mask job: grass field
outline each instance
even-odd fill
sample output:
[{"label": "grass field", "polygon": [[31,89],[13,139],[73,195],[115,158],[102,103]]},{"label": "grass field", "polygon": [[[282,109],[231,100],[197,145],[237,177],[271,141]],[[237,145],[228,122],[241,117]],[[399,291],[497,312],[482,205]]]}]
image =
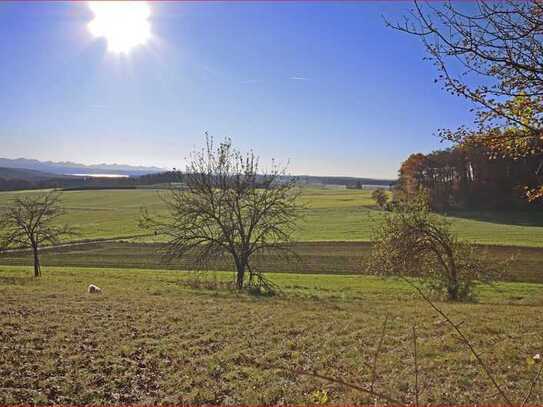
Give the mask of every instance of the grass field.
[{"label": "grass field", "polygon": [[[65,220],[78,227],[81,232],[81,239],[115,238],[146,233],[137,227],[141,207],[146,207],[152,213],[164,213],[164,207],[158,196],[158,190],[140,190],[74,191],[64,193],[64,203],[68,210]],[[299,241],[370,241],[370,224],[382,216],[382,212],[376,209],[368,191],[333,189],[308,189],[303,190],[302,200],[307,207],[295,238]],[[476,243],[536,247],[543,247],[543,215],[533,212],[470,212],[454,213],[451,219],[454,228],[462,239]],[[18,193],[0,193],[0,206],[6,205]]]},{"label": "grass field", "polygon": [[[190,258],[178,259],[167,263],[161,255],[161,244],[153,243],[109,242],[97,242],[74,246],[43,250],[41,257],[43,264],[53,266],[127,268],[188,270],[193,266]],[[341,274],[346,275],[367,273],[365,263],[370,253],[371,245],[367,242],[298,242],[293,247],[299,257],[299,261],[286,260],[272,256],[264,256],[253,259],[253,267],[264,272],[300,273],[307,274]],[[513,266],[503,278],[508,281],[531,282],[543,283],[543,249],[509,246],[483,246],[478,249],[496,261],[502,261],[514,256]],[[22,252],[0,254],[0,264],[9,265],[32,265],[33,259],[30,252]],[[212,267],[216,270],[230,271],[235,268],[232,263],[226,260],[215,262]]]},{"label": "grass field", "polygon": [[[406,283],[362,275],[362,265],[369,251],[370,223],[383,215],[375,209],[367,191],[306,189],[301,197],[307,206],[297,234],[296,250],[303,260],[297,265],[266,256],[255,261],[282,290],[278,297],[258,297],[221,288],[233,275],[220,271],[205,273],[205,284],[197,284],[187,262],[164,264],[157,252],[161,244],[146,238],[128,239],[143,232],[136,227],[141,206],[155,213],[165,212],[155,190],[75,191],[63,194],[68,212],[64,220],[80,228],[82,240],[126,238],[121,241],[102,241],[42,250],[43,278],[31,278],[31,259],[26,251],[0,255],[0,404],[223,403],[227,404],[314,403],[383,403],[352,389],[292,373],[291,369],[314,370],[349,382],[368,385],[371,380],[371,365],[385,318],[389,319],[376,374],[375,389],[403,402],[414,401],[412,326],[417,326],[421,403],[496,403],[501,401],[476,363],[434,311]],[[516,254],[517,259],[505,282],[478,288],[478,304],[440,304],[463,328],[515,402],[520,403],[539,364],[528,363],[534,354],[542,352],[543,304],[542,242],[543,218],[533,213],[455,213],[452,222],[461,237],[477,243],[509,245],[480,247],[498,260]],[[103,295],[88,295],[85,288],[92,282],[103,288]],[[7,204],[16,193],[1,193],[0,206]],[[543,403],[540,385],[531,402]],[[216,263],[216,270],[230,270],[232,265]],[[258,364],[271,364],[284,369],[264,368]]]},{"label": "grass field", "polygon": [[[51,403],[74,404],[135,403],[315,403],[326,392],[328,403],[374,403],[373,399],[356,391],[316,379],[256,366],[252,361],[287,368],[313,369],[352,383],[369,384],[372,361],[384,319],[388,315],[388,326],[379,359],[375,389],[405,401],[412,400],[414,392],[411,326],[417,325],[419,365],[422,394],[421,403],[496,403],[501,401],[473,360],[443,322],[428,306],[419,301],[410,287],[398,281],[386,281],[364,276],[272,274],[271,278],[283,287],[284,293],[278,297],[254,297],[225,290],[195,290],[185,286],[186,274],[172,271],[89,268],[46,268],[42,279],[31,279],[29,267],[0,266],[0,347],[0,403]],[[439,304],[457,321],[466,321],[461,326],[490,365],[497,379],[518,403],[538,367],[527,362],[534,354],[542,351],[543,306],[543,287],[535,284],[501,283],[497,287],[481,290],[479,304]],[[104,289],[103,295],[88,295],[85,290],[91,281]],[[532,403],[543,403],[543,394],[538,386]],[[230,278],[230,274],[216,273],[218,279]]]}]

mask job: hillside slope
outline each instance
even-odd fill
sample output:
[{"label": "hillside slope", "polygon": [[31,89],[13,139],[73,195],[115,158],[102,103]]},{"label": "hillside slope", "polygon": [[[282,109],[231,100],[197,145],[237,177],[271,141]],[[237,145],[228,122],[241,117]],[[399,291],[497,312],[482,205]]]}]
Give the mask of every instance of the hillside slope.
[{"label": "hillside slope", "polygon": [[74,177],[56,174],[49,173],[35,170],[14,168],[0,167],[0,178],[11,180],[15,179],[20,180],[31,181],[35,181],[51,179],[66,178],[74,178]]}]

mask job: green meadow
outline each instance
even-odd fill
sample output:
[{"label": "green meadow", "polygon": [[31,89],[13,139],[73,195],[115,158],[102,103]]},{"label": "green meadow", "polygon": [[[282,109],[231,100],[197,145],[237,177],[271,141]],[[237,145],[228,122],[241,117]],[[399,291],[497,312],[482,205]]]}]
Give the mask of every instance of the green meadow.
[{"label": "green meadow", "polygon": [[[145,189],[126,190],[70,191],[64,193],[63,199],[68,212],[64,220],[79,228],[81,235],[78,239],[101,239],[133,236],[147,233],[137,226],[141,208],[146,207],[151,213],[164,214],[165,208],[158,195],[165,190]],[[372,238],[370,231],[372,222],[378,222],[384,213],[376,208],[370,196],[372,192],[365,190],[329,189],[320,188],[304,188],[300,199],[306,206],[295,237],[296,241],[368,241]],[[467,211],[451,213],[449,217],[460,238],[473,243],[533,247],[543,247],[543,214],[534,212]],[[0,193],[0,206],[7,205],[12,198],[21,192],[15,193]]]}]

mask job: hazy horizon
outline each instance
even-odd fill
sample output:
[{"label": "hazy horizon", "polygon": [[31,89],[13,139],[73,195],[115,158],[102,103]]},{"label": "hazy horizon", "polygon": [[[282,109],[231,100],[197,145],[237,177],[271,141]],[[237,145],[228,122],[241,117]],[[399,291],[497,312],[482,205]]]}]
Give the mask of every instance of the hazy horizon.
[{"label": "hazy horizon", "polygon": [[[75,162],[70,160],[60,161],[55,161],[44,159],[43,160],[34,158],[24,157],[17,157],[13,158],[3,156],[5,157],[0,157],[0,159],[17,160],[35,160],[42,163],[63,164],[68,163],[91,168],[99,166],[116,166],[123,167],[144,168],[148,169],[155,168],[166,171],[170,171],[174,169],[182,171],[185,169],[185,165],[168,167],[164,167],[157,165],[128,164],[123,162],[114,162],[104,163],[106,162],[95,163]],[[397,176],[393,177],[370,177],[362,175],[325,174],[293,173],[289,171],[287,173],[292,176],[301,177],[307,176],[310,177],[325,177],[350,178],[361,178],[383,180],[393,180],[397,179]],[[101,175],[106,176],[111,174],[66,174],[67,175],[74,175],[78,176],[91,175]],[[107,171],[107,169],[103,169],[103,171]],[[17,166],[12,168],[18,168]],[[1,163],[0,167],[2,167]]]}]

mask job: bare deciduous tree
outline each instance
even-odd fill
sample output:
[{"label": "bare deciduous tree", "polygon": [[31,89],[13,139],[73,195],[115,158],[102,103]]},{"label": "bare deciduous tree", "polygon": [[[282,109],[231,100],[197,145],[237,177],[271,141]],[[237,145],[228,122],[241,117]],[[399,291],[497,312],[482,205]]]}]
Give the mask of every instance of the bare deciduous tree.
[{"label": "bare deciduous tree", "polygon": [[43,244],[58,245],[63,237],[77,234],[75,230],[67,225],[58,225],[58,218],[65,213],[61,203],[61,194],[57,192],[33,193],[17,197],[0,215],[0,250],[6,250],[12,248],[30,248],[33,254],[34,264],[34,277],[40,277],[41,271],[39,254],[40,248]]},{"label": "bare deciduous tree", "polygon": [[192,154],[183,177],[184,187],[171,189],[161,197],[168,207],[169,216],[160,218],[152,217],[145,210],[141,222],[143,227],[154,229],[157,234],[166,236],[168,240],[166,253],[169,258],[189,257],[197,267],[207,266],[212,259],[229,255],[235,265],[236,285],[239,290],[244,287],[246,273],[249,273],[249,283],[269,284],[262,274],[251,266],[251,258],[256,254],[271,253],[287,257],[293,253],[289,245],[301,207],[298,198],[299,192],[293,179],[286,177],[284,171],[274,164],[269,172],[260,174],[258,159],[252,152],[244,155],[232,146],[231,140],[227,139],[215,146],[213,140],[206,135],[206,147],[200,151]]},{"label": "bare deciduous tree", "polygon": [[473,288],[478,282],[489,282],[497,278],[506,265],[488,261],[476,252],[473,246],[459,241],[451,230],[448,222],[430,213],[426,199],[421,195],[412,201],[400,203],[393,208],[392,212],[386,215],[383,221],[376,224],[374,230],[374,242],[370,263],[370,272],[380,275],[407,276],[419,278],[428,289],[439,294],[445,293],[449,300],[454,301],[470,299],[474,295]]}]

